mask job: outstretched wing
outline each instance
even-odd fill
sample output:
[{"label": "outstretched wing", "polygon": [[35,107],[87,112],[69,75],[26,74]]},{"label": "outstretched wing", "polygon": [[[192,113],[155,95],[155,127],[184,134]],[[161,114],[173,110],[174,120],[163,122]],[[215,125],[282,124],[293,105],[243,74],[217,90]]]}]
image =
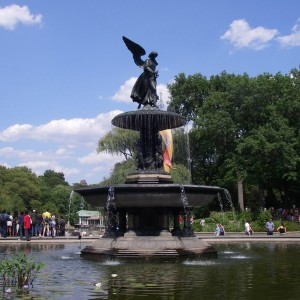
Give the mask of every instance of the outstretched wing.
[{"label": "outstretched wing", "polygon": [[140,57],[146,54],[146,52],[142,47],[124,36],[123,35],[123,40],[127,47],[129,49],[133,56],[134,61],[139,67],[143,66],[144,62]]}]

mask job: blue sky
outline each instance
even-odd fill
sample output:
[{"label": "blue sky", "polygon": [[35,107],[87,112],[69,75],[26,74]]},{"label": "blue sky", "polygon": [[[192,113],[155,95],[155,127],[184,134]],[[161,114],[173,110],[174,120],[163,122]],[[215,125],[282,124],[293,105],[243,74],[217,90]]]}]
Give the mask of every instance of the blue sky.
[{"label": "blue sky", "polygon": [[168,99],[167,85],[180,73],[190,74],[200,73],[208,77],[224,71],[237,74],[248,73],[251,77],[266,72],[288,74],[292,68],[298,68],[300,63],[300,0],[283,1],[251,0],[238,1],[166,0],[88,0],[46,0],[0,1],[0,164],[9,167],[25,165],[38,175],[49,169],[64,173],[67,181],[71,184],[84,179],[90,184],[97,183],[109,174],[115,162],[120,161],[123,157],[112,157],[104,153],[96,154],[97,141],[112,128],[111,119],[120,112],[135,110],[138,106],[132,102],[129,95],[133,84],[141,71],[134,63],[131,55],[121,39],[123,35],[140,44],[147,52],[158,51],[158,91],[165,103]]}]

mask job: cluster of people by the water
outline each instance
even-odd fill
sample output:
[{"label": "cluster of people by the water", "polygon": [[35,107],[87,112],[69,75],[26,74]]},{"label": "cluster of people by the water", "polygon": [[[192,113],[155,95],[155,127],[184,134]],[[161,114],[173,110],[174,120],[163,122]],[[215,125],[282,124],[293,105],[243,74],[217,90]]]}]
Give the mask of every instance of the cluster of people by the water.
[{"label": "cluster of people by the water", "polygon": [[225,234],[225,230],[224,226],[220,223],[218,224],[216,224],[216,226],[214,234],[216,236],[224,236]]},{"label": "cluster of people by the water", "polygon": [[[275,230],[275,226],[271,218],[266,222],[265,226],[267,234],[268,235],[273,235],[273,233]],[[215,228],[214,235],[217,236],[224,236],[225,234],[225,229],[223,225],[219,223],[217,223]],[[245,235],[249,235],[249,236],[253,235],[254,231],[250,222],[250,221],[247,220],[245,223]],[[287,231],[287,229],[283,222],[282,221],[280,225],[276,230],[277,232],[281,234],[285,234]],[[202,219],[201,222],[203,221]]]},{"label": "cluster of people by the water", "polygon": [[[272,219],[269,219],[268,223],[267,221],[266,223],[266,227],[267,235],[273,235],[273,233],[275,229],[274,223],[273,223]],[[286,227],[282,221],[280,225],[277,229],[277,233],[278,232],[281,234],[285,234],[287,231]]]},{"label": "cluster of people by the water", "polygon": [[31,212],[27,211],[15,212],[12,214],[4,210],[0,214],[0,235],[5,238],[8,237],[19,237],[20,240],[30,240],[30,238],[34,236],[39,237],[46,237],[46,236],[54,238],[56,236],[65,236],[65,221],[63,215],[58,218],[47,210],[43,212],[39,212],[35,210]]}]

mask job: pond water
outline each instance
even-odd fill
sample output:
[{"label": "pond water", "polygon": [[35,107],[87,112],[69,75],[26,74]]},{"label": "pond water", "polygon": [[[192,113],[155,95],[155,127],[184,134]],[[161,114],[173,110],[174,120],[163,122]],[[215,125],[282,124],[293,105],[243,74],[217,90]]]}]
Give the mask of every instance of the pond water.
[{"label": "pond water", "polygon": [[[300,294],[300,243],[252,243],[243,242],[239,243],[214,244],[218,252],[218,258],[184,259],[173,261],[134,261],[130,260],[122,261],[108,259],[96,261],[81,258],[80,253],[84,246],[77,243],[63,244],[38,244],[0,245],[0,258],[6,257],[17,251],[24,251],[36,261],[43,261],[47,264],[41,271],[26,299],[79,299],[171,299],[175,300],[190,299],[293,299],[298,299]],[[100,288],[95,288],[94,283],[102,283]],[[117,277],[111,277],[114,273]]]}]

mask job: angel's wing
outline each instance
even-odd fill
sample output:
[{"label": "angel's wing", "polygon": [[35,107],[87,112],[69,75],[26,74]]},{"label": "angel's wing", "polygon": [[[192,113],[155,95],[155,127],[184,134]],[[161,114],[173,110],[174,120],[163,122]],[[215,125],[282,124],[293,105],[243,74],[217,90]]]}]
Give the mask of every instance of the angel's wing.
[{"label": "angel's wing", "polygon": [[139,66],[143,66],[144,62],[140,57],[146,54],[146,52],[142,47],[124,36],[123,35],[123,40],[127,47],[133,55],[134,62]]}]

